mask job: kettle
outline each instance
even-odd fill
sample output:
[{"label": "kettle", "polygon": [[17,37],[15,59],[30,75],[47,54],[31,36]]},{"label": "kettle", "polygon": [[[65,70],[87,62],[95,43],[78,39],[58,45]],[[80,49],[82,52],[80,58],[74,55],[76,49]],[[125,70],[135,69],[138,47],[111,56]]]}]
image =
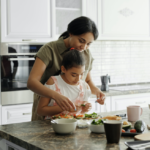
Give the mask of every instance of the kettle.
[{"label": "kettle", "polygon": [[101,83],[102,83],[101,87],[101,91],[109,91],[108,80],[110,84],[110,76],[108,76],[108,74],[105,76],[101,76]]}]

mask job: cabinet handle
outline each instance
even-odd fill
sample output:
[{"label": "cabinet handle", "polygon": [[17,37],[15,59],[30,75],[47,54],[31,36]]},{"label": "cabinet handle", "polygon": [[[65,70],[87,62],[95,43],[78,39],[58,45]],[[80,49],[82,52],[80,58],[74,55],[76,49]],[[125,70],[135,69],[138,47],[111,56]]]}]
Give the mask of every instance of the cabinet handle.
[{"label": "cabinet handle", "polygon": [[31,115],[31,113],[23,113],[23,115]]},{"label": "cabinet handle", "polygon": [[32,39],[22,39],[22,41],[36,41],[38,40]]},{"label": "cabinet handle", "polygon": [[135,102],[135,104],[142,104],[146,102],[147,101],[142,101],[144,102]]}]

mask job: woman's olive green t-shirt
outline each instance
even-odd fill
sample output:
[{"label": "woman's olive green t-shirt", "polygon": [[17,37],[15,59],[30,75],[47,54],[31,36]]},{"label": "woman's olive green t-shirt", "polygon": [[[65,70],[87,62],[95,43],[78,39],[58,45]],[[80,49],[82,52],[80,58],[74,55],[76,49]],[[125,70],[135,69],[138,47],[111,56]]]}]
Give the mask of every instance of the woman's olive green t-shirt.
[{"label": "woman's olive green t-shirt", "polygon": [[[41,83],[44,84],[51,76],[58,75],[58,74],[60,71],[61,64],[62,62],[63,56],[68,50],[68,49],[65,45],[63,38],[63,36],[56,41],[50,42],[41,47],[40,49],[35,56],[36,57],[40,58],[45,64],[46,65],[46,69],[41,79]],[[92,63],[94,59],[93,58],[89,50],[89,49],[85,50],[81,53],[84,53],[85,61],[85,71],[82,79],[85,80],[88,73],[92,68]]]}]

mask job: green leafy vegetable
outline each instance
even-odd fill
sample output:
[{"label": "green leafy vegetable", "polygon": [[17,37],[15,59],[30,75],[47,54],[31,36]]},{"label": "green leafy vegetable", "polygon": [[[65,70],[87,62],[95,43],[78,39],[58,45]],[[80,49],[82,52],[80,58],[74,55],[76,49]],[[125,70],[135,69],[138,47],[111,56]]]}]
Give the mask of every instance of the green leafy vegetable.
[{"label": "green leafy vegetable", "polygon": [[104,125],[103,120],[99,119],[98,121],[93,120],[91,123],[91,124],[96,125],[103,125],[103,123]]},{"label": "green leafy vegetable", "polygon": [[98,117],[97,113],[93,112],[92,114],[85,114],[85,118],[91,118],[96,119]]}]

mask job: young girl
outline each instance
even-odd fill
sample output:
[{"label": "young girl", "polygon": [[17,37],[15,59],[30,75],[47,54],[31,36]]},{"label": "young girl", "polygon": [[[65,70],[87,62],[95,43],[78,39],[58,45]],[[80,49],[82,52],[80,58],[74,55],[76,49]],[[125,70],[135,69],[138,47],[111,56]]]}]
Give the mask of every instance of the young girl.
[{"label": "young girl", "polygon": [[64,55],[61,67],[61,74],[57,76],[51,76],[46,83],[45,86],[67,97],[73,102],[76,107],[76,110],[73,109],[69,111],[63,111],[63,109],[57,105],[57,104],[54,99],[50,99],[45,97],[41,97],[38,105],[37,112],[39,115],[44,116],[52,116],[58,114],[65,114],[70,115],[79,114],[83,114],[87,112],[91,109],[91,105],[92,104],[88,103],[88,99],[91,94],[91,93],[90,89],[88,85],[85,81],[81,80],[84,72],[85,70],[85,62],[83,54],[77,50],[71,50]]}]

